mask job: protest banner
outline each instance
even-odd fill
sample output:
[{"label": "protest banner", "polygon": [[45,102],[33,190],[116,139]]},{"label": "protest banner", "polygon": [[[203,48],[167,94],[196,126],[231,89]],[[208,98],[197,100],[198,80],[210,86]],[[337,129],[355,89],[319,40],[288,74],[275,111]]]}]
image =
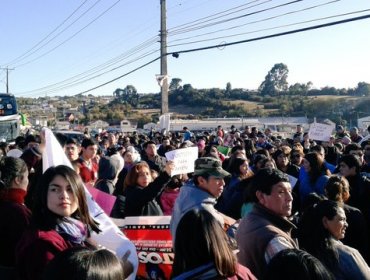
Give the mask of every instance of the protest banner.
[{"label": "protest banner", "polygon": [[170,231],[170,216],[142,216],[138,217],[125,217],[123,224],[121,219],[121,227],[126,236],[135,244],[138,255],[139,262],[139,266],[137,274],[137,279],[170,279],[174,255],[172,247],[172,239]]},{"label": "protest banner", "polygon": [[113,195],[111,195],[100,190],[92,186],[86,186],[89,192],[92,196],[93,198],[96,202],[104,211],[108,216],[110,215],[116,200],[116,197]]},{"label": "protest banner", "polygon": [[323,124],[319,123],[312,123],[309,130],[308,135],[310,139],[320,141],[329,141],[330,138],[334,129],[334,126],[332,125]]},{"label": "protest banner", "polygon": [[198,147],[188,147],[190,148],[179,149],[168,152],[165,155],[167,159],[173,161],[175,165],[175,167],[171,175],[172,176],[180,174],[189,173],[194,172],[194,163],[195,161],[198,157]]},{"label": "protest banner", "polygon": [[[118,227],[94,200],[92,196],[85,187],[85,191],[90,215],[99,223],[99,227],[101,231],[98,235],[93,231],[91,238],[97,243],[116,253],[117,256],[121,258],[128,252],[129,252],[128,260],[133,264],[134,272],[130,275],[128,279],[135,279],[138,266],[138,260],[134,244],[126,237]],[[45,133],[45,147],[42,154],[43,166],[43,172],[45,172],[50,166],[65,165],[73,168],[56,138],[50,129],[44,128],[43,133]]]}]

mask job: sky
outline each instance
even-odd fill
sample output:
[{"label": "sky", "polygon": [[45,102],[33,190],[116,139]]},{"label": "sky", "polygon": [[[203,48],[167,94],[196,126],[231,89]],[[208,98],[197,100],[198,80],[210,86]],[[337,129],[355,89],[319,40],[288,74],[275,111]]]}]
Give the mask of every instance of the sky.
[{"label": "sky", "polygon": [[[195,88],[225,88],[229,81],[234,88],[257,89],[275,63],[285,63],[289,68],[288,84],[312,82],[315,89],[330,86],[341,88],[355,88],[359,82],[370,82],[370,18],[300,33],[226,46],[226,44],[357,17],[370,15],[370,0],[310,0],[302,1],[284,0],[166,0],[167,11],[168,53],[179,52],[179,57],[167,56],[169,80],[180,77],[182,84],[190,84]],[[6,92],[6,68],[8,68],[8,90],[17,97],[60,96],[80,94],[111,95],[116,89],[132,85],[141,93],[156,93],[161,91],[155,76],[160,73],[159,31],[160,27],[160,0],[57,0],[53,1],[33,0],[1,0],[0,35],[1,40],[0,57],[0,92]],[[180,52],[210,46],[219,47],[200,51]]]}]

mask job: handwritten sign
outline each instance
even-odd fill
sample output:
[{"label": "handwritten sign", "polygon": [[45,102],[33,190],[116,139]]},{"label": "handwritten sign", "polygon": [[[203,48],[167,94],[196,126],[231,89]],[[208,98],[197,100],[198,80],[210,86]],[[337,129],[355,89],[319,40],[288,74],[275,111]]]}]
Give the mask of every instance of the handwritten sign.
[{"label": "handwritten sign", "polygon": [[332,134],[334,127],[335,126],[325,124],[317,123],[312,123],[310,126],[310,128],[308,134],[310,139],[320,141],[329,141],[330,138]]},{"label": "handwritten sign", "polygon": [[165,155],[167,159],[173,161],[175,165],[175,167],[171,175],[172,176],[180,174],[189,173],[194,172],[194,163],[195,161],[198,157],[198,148],[196,147],[188,147],[190,148],[179,149],[168,152]]}]

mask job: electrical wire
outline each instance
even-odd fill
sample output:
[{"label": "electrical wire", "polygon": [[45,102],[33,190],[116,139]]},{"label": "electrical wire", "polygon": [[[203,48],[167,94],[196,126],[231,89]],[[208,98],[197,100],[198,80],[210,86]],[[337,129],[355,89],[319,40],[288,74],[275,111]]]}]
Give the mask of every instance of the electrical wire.
[{"label": "electrical wire", "polygon": [[[82,7],[88,0],[85,0],[82,4],[75,9],[71,14],[56,27],[48,34],[42,39],[27,51],[21,55],[9,62],[7,64],[11,65],[23,60],[33,54],[34,53],[33,51],[30,55],[29,53],[32,51],[43,42],[48,38],[62,26]],[[52,38],[53,39],[57,36],[61,34],[62,32],[66,30],[66,28],[62,30],[62,31]],[[36,51],[50,42],[52,40],[50,40],[45,44],[43,45],[39,48]],[[83,16],[86,12],[80,16],[77,20],[72,23],[74,23]],[[98,0],[92,7],[96,4],[102,0]],[[71,26],[70,24],[67,28]]]},{"label": "electrical wire", "polygon": [[[308,27],[284,32],[273,34],[260,37],[237,41],[224,44],[223,46],[229,46],[247,43],[249,42],[262,40],[267,39],[299,33],[328,27],[357,21],[366,19],[370,19],[370,14],[362,16],[333,22],[312,26]],[[147,66],[160,59],[160,56],[124,74],[104,83],[97,86],[81,92],[75,95],[81,95],[89,92],[104,86],[122,78]],[[184,50],[180,50],[175,52],[170,52],[165,54],[166,56],[170,55],[177,56],[182,53],[187,53],[207,50],[221,47],[218,44],[209,46],[198,48]]]},{"label": "electrical wire", "polygon": [[[83,83],[85,83],[92,80],[123,67],[138,61],[159,51],[159,49],[157,49],[148,52],[138,57],[133,58],[133,59],[117,67],[113,68],[109,70],[91,77],[83,77],[79,79],[72,80],[72,81],[66,84],[64,84],[58,87],[55,87],[50,89],[42,90],[44,91],[38,90],[38,94],[44,95],[42,94],[48,94],[67,89]],[[21,93],[17,94],[17,95],[21,96],[33,94],[30,92],[23,92],[25,93]]]},{"label": "electrical wire", "polygon": [[132,70],[122,75],[104,83],[99,85],[95,87],[81,92],[75,95],[81,95],[99,88],[111,83],[137,71],[153,63],[161,58],[162,57],[158,57],[154,59]]},{"label": "electrical wire", "polygon": [[[59,82],[40,88],[29,91],[22,92],[18,93],[22,95],[25,94],[29,94],[47,90],[54,91],[54,88],[58,86],[62,86],[63,84],[72,82],[78,80],[87,79],[89,76],[94,75],[120,62],[149,47],[156,41],[156,37],[149,39],[141,44],[137,46],[123,54],[104,63],[77,75],[71,77]],[[126,63],[116,67],[105,72],[106,73],[116,70],[126,65]],[[139,57],[134,59],[140,59]],[[159,50],[154,50],[157,51]]]},{"label": "electrical wire", "polygon": [[[274,19],[298,13],[303,12],[320,7],[334,3],[339,1],[341,0],[334,0],[328,2],[316,5],[285,13],[274,16],[268,17],[263,19],[252,21],[242,24],[236,25],[226,28],[222,29],[218,29],[214,31],[209,32],[183,38],[172,40],[171,39],[171,43],[175,42],[182,41],[214,34],[232,30],[238,28],[244,27],[245,26],[268,21]],[[261,29],[261,30],[244,33],[239,33],[238,35],[253,33],[265,30],[275,29],[277,28],[289,26],[290,25],[282,25],[284,26],[280,26],[271,28]],[[225,38],[234,36],[236,35],[228,35],[230,36],[225,36]],[[218,39],[221,37],[218,37],[214,39]],[[171,37],[171,34],[169,34],[169,37]],[[173,46],[175,45],[170,45]]]},{"label": "electrical wire", "polygon": [[[266,39],[283,36],[298,33],[312,30],[319,29],[331,26],[347,23],[370,18],[370,14],[362,16],[353,18],[351,18],[339,21],[322,24],[303,28],[284,32],[254,38],[238,41],[222,44],[222,48],[223,47],[235,45]],[[218,48],[220,47],[219,43],[218,45],[214,45],[198,48],[196,48],[185,50],[176,51],[167,53],[166,55],[178,55],[182,53],[186,53],[205,50],[211,49]]]},{"label": "electrical wire", "polygon": [[[78,75],[64,80],[55,84],[43,87],[41,90],[45,90],[50,89],[54,86],[60,86],[61,84],[78,80],[85,79],[90,75],[94,75],[98,72],[103,71],[108,67],[112,66],[112,63],[118,63],[118,61],[114,62],[110,61],[103,66],[98,66]],[[244,6],[247,4],[244,4],[225,11],[222,13],[228,12],[231,10],[236,9],[242,6]],[[249,3],[248,2],[249,6],[252,3],[260,1],[261,0],[256,0]],[[32,91],[30,92],[37,92],[41,89],[36,89]],[[97,67],[99,68],[104,67],[101,69],[96,71]],[[55,48],[51,50],[48,53],[54,50]],[[105,73],[109,72],[109,69],[107,72],[103,72]],[[47,53],[42,55],[42,56],[47,54]],[[123,66],[117,66],[119,67],[117,68],[121,67]],[[40,58],[40,56],[37,58],[36,59]],[[29,91],[25,92],[28,93]],[[29,63],[33,61],[28,62]]]},{"label": "electrical wire", "polygon": [[[26,62],[19,65],[13,66],[16,68],[18,68],[24,66],[42,58],[61,46],[75,37],[84,30],[100,18],[113,8],[114,6],[118,4],[121,0],[118,0],[101,13],[95,18],[82,28],[69,37],[65,40],[60,43],[59,44],[48,51],[42,54],[31,60]],[[102,0],[98,0],[100,1]]]},{"label": "electrical wire", "polygon": [[[268,0],[264,2],[254,6],[241,9],[240,8],[250,5],[254,3],[262,0],[255,0],[248,3],[237,6],[234,7],[211,15],[194,20],[183,24],[181,24],[175,27],[168,29],[168,32],[173,32],[177,31],[181,29],[188,28],[189,26],[193,26],[195,24],[204,23],[205,20],[213,19],[214,18],[218,19],[222,17],[238,12],[242,11],[246,9],[253,8],[262,4],[264,4],[272,1],[273,0]],[[238,9],[236,12],[230,12],[234,10],[235,10]],[[222,14],[227,13],[226,15]]]},{"label": "electrical wire", "polygon": [[276,9],[293,4],[303,1],[304,0],[297,0],[293,1],[282,4],[267,8],[256,11],[241,15],[226,19],[217,21],[215,22],[208,23],[201,26],[197,26],[190,28],[179,30],[176,32],[172,32],[172,34],[177,34],[181,31],[182,33],[185,32],[193,31],[209,27],[213,27],[216,25],[232,21],[246,17],[247,17]]},{"label": "electrical wire", "polygon": [[[359,17],[357,18],[349,19],[332,23],[323,24],[295,30],[254,38],[245,40],[228,43],[221,46],[226,46],[244,43],[265,39],[297,33],[325,27],[357,20],[364,19],[366,18]],[[119,79],[132,73],[137,71],[161,58],[159,57],[134,69],[114,79],[104,83],[86,91],[81,92],[77,94],[82,94],[96,89],[106,85]],[[177,54],[203,50],[220,47],[220,44],[206,47],[184,50],[173,52],[169,52],[165,55],[173,55]],[[74,80],[69,83],[64,85],[65,86],[71,87],[81,83]],[[132,61],[118,66],[115,70],[119,68],[127,65],[134,60],[130,60]],[[284,5],[292,4],[293,3],[303,1],[303,0],[294,1],[283,4]],[[112,69],[98,75],[97,77],[101,76],[112,71]],[[57,89],[52,89],[57,92],[63,85],[60,81],[61,86]],[[85,72],[93,74],[98,73],[98,71],[91,73],[90,70]],[[233,17],[236,18],[245,17],[245,15],[241,15],[243,16]],[[273,29],[280,28],[282,26],[270,28]],[[96,77],[88,78],[89,81]],[[331,1],[332,2],[336,2],[341,0]],[[294,23],[293,26],[300,23]],[[82,77],[81,78],[77,81],[81,81]],[[226,21],[232,20],[231,18]],[[178,45],[184,45],[183,43]],[[86,79],[82,81],[87,81]],[[315,19],[316,21],[319,19]],[[80,75],[74,76],[76,77]]]}]

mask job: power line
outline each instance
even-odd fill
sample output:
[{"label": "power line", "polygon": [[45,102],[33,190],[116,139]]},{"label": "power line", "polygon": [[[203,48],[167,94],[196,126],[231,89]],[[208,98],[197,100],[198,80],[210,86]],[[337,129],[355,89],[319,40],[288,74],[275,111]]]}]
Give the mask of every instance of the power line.
[{"label": "power line", "polygon": [[[362,20],[370,18],[370,14],[362,16],[328,23],[289,31],[280,33],[273,34],[265,36],[227,43],[222,45],[224,47],[234,45],[242,44],[254,41],[257,41],[277,37],[314,30],[337,25]],[[149,62],[138,67],[118,77],[97,86],[77,94],[75,95],[81,95],[83,94],[104,86],[122,78],[145,67],[154,62],[160,59],[162,57],[157,57]],[[206,46],[206,47],[190,49],[186,50],[182,50],[174,52],[170,52],[165,55],[177,56],[182,53],[187,53],[206,50],[211,49],[218,48],[221,46],[219,45]]]},{"label": "power line", "polygon": [[216,25],[232,21],[246,17],[247,17],[269,11],[286,6],[297,3],[302,1],[304,0],[296,0],[294,1],[293,1],[282,4],[267,8],[256,11],[241,15],[226,19],[217,21],[215,22],[208,23],[201,26],[185,29],[182,30],[181,29],[175,32],[172,32],[172,34],[177,34],[181,31],[181,33],[186,32],[197,30],[208,27],[213,27]]},{"label": "power line", "polygon": [[[64,44],[72,39],[100,18],[110,10],[122,0],[118,0],[101,13],[95,18],[82,28],[53,48],[46,52],[29,61],[16,66],[14,66],[18,68],[31,63],[47,55]],[[100,1],[102,0],[98,0]]]},{"label": "power line", "polygon": [[[343,20],[324,24],[293,30],[265,36],[254,38],[238,41],[222,44],[222,48],[223,47],[245,43],[255,41],[266,39],[283,36],[312,30],[319,29],[326,27],[342,24],[355,21],[362,20],[370,18],[370,14],[358,17]],[[167,53],[167,55],[179,55],[177,54],[192,52],[218,48],[220,47],[219,43],[218,45],[213,45],[199,48],[195,48],[186,50],[183,50]]]},{"label": "power line", "polygon": [[[60,86],[49,89],[45,89],[41,91],[37,91],[38,94],[48,94],[67,89],[82,83],[84,83],[102,76],[108,73],[116,70],[120,68],[128,65],[138,61],[159,51],[158,50],[157,48],[156,50],[149,52],[148,52],[144,54],[139,57],[134,58],[131,60],[117,67],[104,72],[91,77],[85,76],[87,77],[82,77],[78,79],[72,80],[71,82],[64,84],[60,85]],[[29,93],[28,92],[22,94],[22,93],[17,95],[29,95]]]},{"label": "power line", "polygon": [[[173,32],[186,27],[191,26],[198,22],[200,23],[204,23],[205,22],[204,20],[217,16],[219,16],[215,19],[225,16],[229,15],[233,13],[239,12],[243,10],[251,8],[252,7],[249,7],[241,9],[240,8],[247,6],[255,2],[258,2],[262,0],[255,0],[248,3],[244,4],[225,10],[199,19],[183,24],[177,26],[169,29],[168,32]],[[252,6],[253,7],[263,4],[268,3],[266,2],[270,2],[273,0],[268,0],[260,4]],[[234,10],[236,9],[240,9],[235,12],[229,13],[225,15],[221,15],[223,14]]]},{"label": "power line", "polygon": [[[73,82],[79,81],[85,79],[90,75],[90,76],[102,71],[112,65],[119,62],[120,61],[112,60],[108,61],[108,62],[89,70],[65,80],[62,81],[39,89],[32,90],[31,92],[37,92],[40,90],[44,90],[42,91],[49,90],[54,91],[56,90],[51,87],[63,87],[63,84],[67,82],[66,86],[72,83]],[[28,62],[29,63],[49,53],[55,49],[55,48],[33,60]],[[231,9],[229,9],[221,13],[229,12],[228,11],[239,8],[240,6],[238,6]],[[106,73],[112,71],[110,70],[96,76],[100,76],[106,74]],[[254,2],[258,2],[260,0],[250,1],[249,5]],[[78,34],[74,34],[72,37],[73,37]],[[117,68],[122,67],[122,65],[117,67]],[[102,67],[105,67],[102,69],[98,69]],[[123,58],[119,60],[123,60],[125,58]],[[62,44],[66,42],[65,40]],[[242,5],[241,6],[246,6],[244,5],[246,4]],[[21,66],[25,64],[20,65]],[[28,93],[30,92],[25,92]],[[71,37],[68,40],[67,38],[68,41]]]},{"label": "power line", "polygon": [[75,95],[81,95],[99,88],[111,83],[124,77],[141,69],[153,63],[161,58],[160,56],[156,58],[134,69],[118,77],[106,82],[95,87],[79,93]]},{"label": "power line", "polygon": [[[156,43],[156,38],[151,38],[146,41],[123,54],[104,63],[77,75],[71,77],[59,82],[40,88],[29,91],[19,93],[20,95],[29,94],[33,92],[38,92],[42,91],[47,93],[52,92],[56,90],[56,88],[63,88],[64,84],[67,85],[71,84],[73,82],[80,81],[89,77],[90,76],[100,72],[126,59],[131,57],[135,54],[151,46],[155,41]],[[136,60],[142,59],[143,57],[147,56],[148,52],[147,53],[128,62],[115,67],[101,74],[100,76],[107,73],[111,72],[129,64]],[[159,50],[157,48],[155,51],[151,50],[150,54]]]},{"label": "power line", "polygon": [[216,40],[229,38],[244,35],[265,31],[288,27],[302,24],[311,23],[316,21],[320,21],[334,18],[346,16],[361,13],[370,11],[370,9],[366,9],[366,10],[357,11],[348,13],[331,16],[319,18],[317,19],[308,20],[284,25],[267,28],[246,32],[235,34],[230,35],[211,38],[202,40],[187,42],[179,44],[168,45],[170,46],[168,47],[180,46],[198,43],[203,42],[212,41]]},{"label": "power line", "polygon": [[[30,53],[33,50],[48,38],[73,16],[88,0],[85,0],[82,4],[75,9],[72,13],[47,35],[32,47],[27,51],[21,55],[11,61],[7,63],[8,65],[13,64],[24,58],[30,56],[26,54]],[[75,22],[83,16],[84,14],[81,16],[75,21],[73,23]],[[102,0],[98,0],[97,2],[101,1]],[[49,40],[47,43],[48,43],[51,41]],[[39,47],[36,51],[40,49]],[[64,30],[62,32],[66,30],[64,28]],[[58,36],[60,33],[57,34],[57,35]],[[55,37],[51,38],[54,39]],[[29,54],[32,55],[33,53]],[[70,26],[71,25],[67,26],[70,27]]]},{"label": "power line", "polygon": [[[264,22],[281,17],[302,12],[320,7],[334,3],[339,1],[341,0],[334,0],[328,2],[308,7],[293,11],[288,12],[281,14],[273,16],[258,20],[252,21],[242,24],[236,25],[226,28],[222,29],[218,29],[214,31],[209,32],[183,38],[176,39],[171,41],[171,43],[179,41],[189,40],[189,39],[201,37],[213,34],[231,30],[249,25],[252,25],[258,23]],[[279,28],[282,27],[286,27],[290,25],[291,24],[287,24],[287,25],[263,29],[257,31],[253,31],[245,33],[240,33],[236,35],[238,35],[242,35],[262,31]],[[225,38],[235,36],[235,35],[230,35],[223,37]],[[209,40],[220,39],[220,37],[210,39]],[[208,40],[203,40],[203,41],[207,41]],[[175,45],[170,45],[173,46],[177,46]],[[309,22],[311,21],[306,21]]]}]

